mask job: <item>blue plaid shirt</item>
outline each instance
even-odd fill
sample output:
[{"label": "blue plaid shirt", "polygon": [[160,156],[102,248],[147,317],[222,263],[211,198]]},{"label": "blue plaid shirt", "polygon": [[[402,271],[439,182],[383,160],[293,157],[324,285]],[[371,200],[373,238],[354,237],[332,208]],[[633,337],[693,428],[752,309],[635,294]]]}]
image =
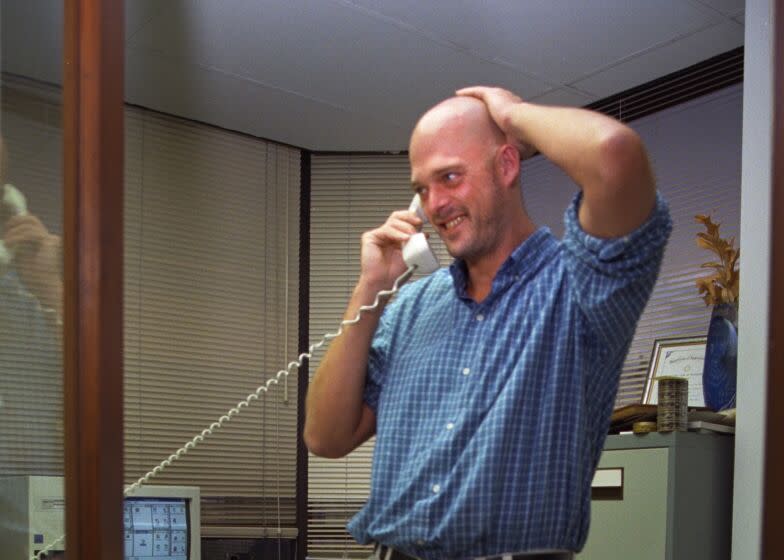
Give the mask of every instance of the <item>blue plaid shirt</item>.
[{"label": "blue plaid shirt", "polygon": [[379,542],[425,559],[468,557],[540,549],[580,550],[586,540],[590,514],[590,485],[602,450],[623,363],[639,317],[653,289],[671,227],[667,206],[658,196],[655,212],[637,231],[618,239],[598,239],[581,230],[577,216],[580,193],[565,213],[566,232],[561,242],[546,228],[540,228],[514,251],[496,274],[490,295],[479,304],[468,298],[466,269],[460,261],[404,288],[384,312],[372,342],[364,399],[377,415],[377,430],[370,497],[362,510],[349,522],[349,530],[359,543]]}]

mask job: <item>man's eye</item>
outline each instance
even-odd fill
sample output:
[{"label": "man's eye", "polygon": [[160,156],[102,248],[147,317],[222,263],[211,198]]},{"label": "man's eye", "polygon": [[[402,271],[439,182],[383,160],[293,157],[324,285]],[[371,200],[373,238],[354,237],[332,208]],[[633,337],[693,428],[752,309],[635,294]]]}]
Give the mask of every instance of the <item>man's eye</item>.
[{"label": "man's eye", "polygon": [[449,182],[453,182],[457,180],[459,178],[459,174],[455,172],[449,172],[444,175],[444,177],[445,181]]}]

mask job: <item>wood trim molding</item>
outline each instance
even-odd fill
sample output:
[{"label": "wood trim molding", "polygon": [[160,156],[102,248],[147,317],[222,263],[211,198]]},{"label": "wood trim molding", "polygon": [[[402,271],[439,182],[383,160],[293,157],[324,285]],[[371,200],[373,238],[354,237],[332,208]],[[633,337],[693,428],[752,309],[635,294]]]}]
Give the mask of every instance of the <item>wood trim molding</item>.
[{"label": "wood trim molding", "polygon": [[784,96],[784,0],[775,0],[772,29],[773,77],[773,108],[771,242],[770,296],[767,389],[767,407],[763,502],[762,559],[784,558],[784,543],[780,536],[780,521],[784,515],[784,479],[781,475],[781,469],[784,462],[784,386],[784,294],[781,288],[781,280],[784,276],[784,107],[782,103]]},{"label": "wood trim molding", "polygon": [[64,91],[63,127],[64,133],[64,342],[66,518],[67,557],[106,560],[123,558],[122,489],[123,482],[122,357],[123,309],[123,159],[124,3],[108,0],[65,0]]}]

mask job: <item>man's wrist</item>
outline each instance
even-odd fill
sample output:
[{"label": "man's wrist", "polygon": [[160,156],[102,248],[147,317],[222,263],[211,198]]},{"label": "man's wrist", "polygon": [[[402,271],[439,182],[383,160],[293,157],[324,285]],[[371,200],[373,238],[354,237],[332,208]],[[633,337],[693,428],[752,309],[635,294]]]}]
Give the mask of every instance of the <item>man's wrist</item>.
[{"label": "man's wrist", "polygon": [[537,153],[537,148],[531,143],[526,134],[524,125],[525,119],[525,113],[531,104],[524,101],[511,103],[502,116],[499,126],[506,135],[507,141],[517,149],[521,160],[527,159]]},{"label": "man's wrist", "polygon": [[388,288],[388,286],[384,279],[361,275],[354,289],[354,293],[355,297],[359,297],[363,300],[369,297],[371,302],[379,292]]},{"label": "man's wrist", "polygon": [[510,103],[502,116],[501,123],[498,124],[506,134],[513,136],[516,138],[521,131],[519,129],[519,122],[525,109],[526,102],[522,101],[517,101],[519,102]]}]

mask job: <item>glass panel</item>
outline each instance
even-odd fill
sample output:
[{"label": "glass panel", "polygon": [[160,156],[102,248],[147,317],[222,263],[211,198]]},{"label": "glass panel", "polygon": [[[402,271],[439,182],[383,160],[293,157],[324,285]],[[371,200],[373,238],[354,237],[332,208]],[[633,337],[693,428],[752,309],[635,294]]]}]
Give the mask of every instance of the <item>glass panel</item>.
[{"label": "glass panel", "polygon": [[2,62],[0,129],[0,538],[1,556],[10,560],[28,559],[48,548],[47,559],[64,557],[64,506],[63,379],[61,349],[63,295],[62,256],[62,128],[60,87],[51,85],[61,83],[63,6],[47,2],[47,10],[36,10],[24,1],[4,1],[0,7]]}]

